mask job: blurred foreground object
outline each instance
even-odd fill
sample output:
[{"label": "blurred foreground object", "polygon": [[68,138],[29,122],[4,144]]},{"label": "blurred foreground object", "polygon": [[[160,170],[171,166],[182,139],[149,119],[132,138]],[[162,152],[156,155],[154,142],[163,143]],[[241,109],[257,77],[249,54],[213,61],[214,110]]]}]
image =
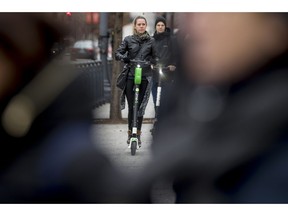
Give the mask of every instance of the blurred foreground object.
[{"label": "blurred foreground object", "polygon": [[[68,29],[60,23],[54,23],[46,14],[12,13],[2,13],[0,17],[0,112],[1,116],[0,137],[1,142],[0,161],[0,203],[62,203],[117,202],[125,200],[125,196],[121,192],[122,187],[121,176],[112,166],[107,157],[98,150],[90,139],[91,117],[91,100],[84,83],[79,82],[77,70],[67,62],[51,58],[51,50],[56,42],[62,40]],[[117,178],[117,186],[113,180]]]},{"label": "blurred foreground object", "polygon": [[182,24],[179,35],[182,39],[182,52],[181,67],[174,91],[171,91],[167,108],[163,108],[158,130],[153,142],[154,159],[141,179],[145,184],[141,187],[147,189],[157,179],[165,177],[169,179],[174,179],[174,187],[177,197],[175,202],[184,203],[288,203],[288,177],[287,173],[288,161],[287,129],[288,125],[288,37],[287,14],[283,13],[188,13],[181,14]]}]

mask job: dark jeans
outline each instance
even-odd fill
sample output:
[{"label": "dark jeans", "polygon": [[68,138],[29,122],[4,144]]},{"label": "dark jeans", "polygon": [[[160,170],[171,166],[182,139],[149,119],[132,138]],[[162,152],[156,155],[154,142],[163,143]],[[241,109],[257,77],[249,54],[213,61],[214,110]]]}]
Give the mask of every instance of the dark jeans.
[{"label": "dark jeans", "polygon": [[[126,99],[127,97],[128,107],[128,129],[131,130],[132,130],[133,113],[134,95],[135,97],[134,86],[134,80],[130,79],[128,79],[127,84],[125,91]],[[144,98],[145,92],[147,88],[148,84],[148,81],[144,79],[141,83],[140,88],[138,102],[138,110]],[[137,129],[140,130],[141,130],[143,120],[143,116],[139,116],[137,120]]]}]

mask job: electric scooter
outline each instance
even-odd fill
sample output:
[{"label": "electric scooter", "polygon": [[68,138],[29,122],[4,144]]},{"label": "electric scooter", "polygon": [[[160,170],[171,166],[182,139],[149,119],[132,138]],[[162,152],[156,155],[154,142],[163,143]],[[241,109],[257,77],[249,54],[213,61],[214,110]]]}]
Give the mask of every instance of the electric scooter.
[{"label": "electric scooter", "polygon": [[158,79],[157,91],[156,98],[155,113],[155,117],[153,125],[153,127],[150,131],[153,137],[156,128],[157,126],[158,119],[159,115],[160,102],[161,98],[162,84],[161,86],[162,79],[164,75],[163,71],[168,70],[168,67],[162,67],[162,65],[157,65],[152,67],[157,70],[159,74]]},{"label": "electric scooter", "polygon": [[142,67],[145,65],[150,65],[150,62],[146,61],[138,60],[130,60],[130,63],[134,64],[136,66],[134,72],[134,82],[135,88],[134,86],[135,91],[133,109],[133,113],[132,128],[132,132],[130,142],[128,146],[131,150],[131,155],[135,155],[136,154],[136,150],[140,148],[139,143],[139,141],[137,137],[137,117],[139,102],[138,98],[139,98],[140,85],[142,81]]}]

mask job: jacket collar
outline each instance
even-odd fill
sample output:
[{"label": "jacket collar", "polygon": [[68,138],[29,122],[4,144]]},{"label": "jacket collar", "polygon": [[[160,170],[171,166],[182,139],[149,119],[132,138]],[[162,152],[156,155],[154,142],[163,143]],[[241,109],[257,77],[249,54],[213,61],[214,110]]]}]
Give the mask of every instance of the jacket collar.
[{"label": "jacket collar", "polygon": [[170,28],[167,27],[165,30],[165,32],[161,33],[157,33],[155,30],[154,36],[155,40],[161,40],[166,37],[169,37],[171,35],[171,31]]}]

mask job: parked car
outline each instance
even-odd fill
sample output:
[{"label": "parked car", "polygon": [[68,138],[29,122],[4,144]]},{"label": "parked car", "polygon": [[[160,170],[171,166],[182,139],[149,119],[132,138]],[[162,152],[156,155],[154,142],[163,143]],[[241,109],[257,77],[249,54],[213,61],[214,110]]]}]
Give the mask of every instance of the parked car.
[{"label": "parked car", "polygon": [[98,41],[86,40],[81,40],[75,42],[71,50],[71,60],[82,59],[89,59],[96,60],[100,58],[99,56],[100,56],[98,45]]}]

